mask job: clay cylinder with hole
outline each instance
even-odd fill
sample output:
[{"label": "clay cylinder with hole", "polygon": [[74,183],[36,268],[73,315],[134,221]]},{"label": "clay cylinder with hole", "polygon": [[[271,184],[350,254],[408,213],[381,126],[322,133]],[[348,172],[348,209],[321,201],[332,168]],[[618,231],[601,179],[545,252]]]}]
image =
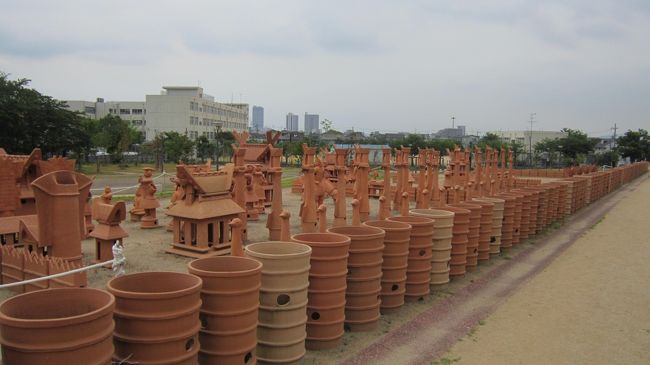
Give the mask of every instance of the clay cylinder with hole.
[{"label": "clay cylinder with hole", "polygon": [[528,238],[529,234],[529,226],[531,210],[531,198],[532,194],[528,191],[521,189],[516,189],[511,192],[516,193],[522,195],[522,207],[520,225],[519,233],[519,237],[520,243],[524,241]]},{"label": "clay cylinder with hole", "polygon": [[414,301],[423,300],[430,292],[430,278],[433,243],[432,239],[434,234],[434,220],[430,218],[421,216],[394,216],[386,219],[392,221],[406,223],[412,226],[410,237],[405,297],[405,301]]},{"label": "clay cylinder with hole", "polygon": [[492,202],[474,199],[471,203],[476,204],[481,206],[480,225],[478,247],[478,256],[477,258],[479,262],[489,260],[490,256],[490,244],[492,232],[494,205]]},{"label": "clay cylinder with hole", "polygon": [[474,198],[473,200],[479,202],[483,202],[483,201],[492,203],[494,205],[492,217],[492,223],[490,235],[489,246],[489,255],[496,255],[500,253],[500,249],[502,234],[502,229],[504,208],[505,200],[496,198],[488,197]]},{"label": "clay cylinder with hole", "polygon": [[512,243],[513,246],[518,244],[520,241],[520,232],[522,207],[524,198],[524,194],[514,192],[510,191],[511,192],[502,193],[501,196],[510,196],[515,198],[515,206],[513,218]]},{"label": "clay cylinder with hole", "polygon": [[437,209],[415,209],[410,211],[411,214],[417,216],[423,216],[434,219],[434,232],[431,265],[430,286],[435,287],[444,285],[449,282],[450,263],[451,257],[452,244],[454,221],[454,213],[450,211]]},{"label": "clay cylinder with hole", "polygon": [[198,333],[201,326],[199,315],[201,304],[200,292],[202,284],[201,278],[190,274],[171,272],[143,272],[113,278],[107,284],[107,289],[115,296],[116,302],[114,314],[115,323],[114,342],[115,348],[114,361],[142,364],[175,364],[182,365],[197,364],[199,347]]},{"label": "clay cylinder with hole", "polygon": [[256,354],[258,362],[264,364],[300,362],[305,353],[305,348],[309,278],[311,247],[295,242],[271,241],[250,244],[244,247],[246,255],[263,263],[260,293],[260,304],[258,316],[257,343]]},{"label": "clay cylinder with hole", "polygon": [[340,226],[328,229],[329,233],[343,234],[351,239],[349,252],[345,312],[345,327],[353,331],[369,331],[376,328],[380,314],[380,297],[385,230],[369,226]]},{"label": "clay cylinder with hole", "polygon": [[478,253],[480,233],[482,207],[477,204],[471,204],[466,202],[462,202],[457,204],[451,204],[453,206],[469,210],[470,212],[470,217],[468,237],[466,264],[466,271],[474,271],[478,264]]},{"label": "clay cylinder with hole", "polygon": [[48,289],[15,296],[4,301],[0,306],[0,343],[2,347],[2,361],[6,364],[36,364],[61,365],[76,364],[107,365],[111,364],[114,350],[112,337],[114,328],[113,311],[115,304],[114,297],[106,291],[88,288],[62,288],[58,289]]},{"label": "clay cylinder with hole", "polygon": [[256,364],[255,349],[257,342],[257,329],[260,285],[262,264],[256,260],[244,257],[230,256],[221,256],[194,260],[187,265],[190,273],[201,278],[203,283],[201,291],[201,297],[202,303],[200,312],[201,328],[199,334],[200,347],[199,354],[199,365],[205,365],[217,363],[227,365]]},{"label": "clay cylinder with hole", "polygon": [[366,221],[363,225],[379,228],[385,231],[382,269],[381,290],[380,294],[381,298],[381,302],[380,309],[382,314],[392,313],[398,311],[404,303],[404,297],[406,290],[406,284],[411,228],[410,224],[385,220],[376,220],[374,221]]},{"label": "clay cylinder with hole", "polygon": [[292,241],[310,246],[312,250],[310,264],[306,330],[307,334],[306,343],[306,348],[311,350],[328,349],[339,346],[344,333],[346,280],[347,272],[347,263],[349,254],[350,238],[343,235],[331,233],[304,233],[291,236]]},{"label": "clay cylinder with hole", "polygon": [[496,194],[496,198],[504,200],[504,206],[502,226],[501,233],[502,234],[501,239],[500,252],[507,252],[512,246],[513,235],[514,227],[514,219],[516,203],[516,199],[514,196],[510,196],[502,193],[497,195]]}]

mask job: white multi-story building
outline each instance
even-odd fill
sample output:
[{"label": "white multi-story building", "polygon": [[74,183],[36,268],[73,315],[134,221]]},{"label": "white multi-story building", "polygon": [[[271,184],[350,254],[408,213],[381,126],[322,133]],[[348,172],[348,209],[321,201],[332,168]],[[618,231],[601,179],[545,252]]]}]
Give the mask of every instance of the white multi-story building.
[{"label": "white multi-story building", "polygon": [[65,101],[68,105],[68,109],[79,112],[92,119],[100,119],[110,114],[119,116],[123,119],[128,121],[137,128],[143,128],[146,124],[145,120],[146,110],[144,102],[130,101],[113,101],[105,102],[103,98],[97,98],[96,102],[87,101],[73,100]]},{"label": "white multi-story building", "polygon": [[224,131],[243,131],[248,130],[248,104],[219,103],[215,101],[213,97],[203,93],[202,87],[165,86],[160,95],[146,95],[147,123],[147,140],[153,139],[157,133],[172,131],[183,133],[194,140],[199,136],[204,135],[211,139],[215,138],[216,132],[220,129]]},{"label": "white multi-story building", "polygon": [[537,143],[545,139],[558,139],[566,137],[568,133],[556,131],[540,131],[520,130],[516,130],[514,131],[495,131],[487,132],[499,136],[502,141],[510,143],[513,142],[517,142],[523,145],[525,151],[529,151],[532,145],[533,150]]},{"label": "white multi-story building", "polygon": [[66,101],[70,109],[80,112],[91,118],[99,119],[109,114],[119,115],[123,119],[129,121],[144,134],[146,140],[151,141],[160,133],[175,131],[194,139],[202,135],[214,140],[217,131],[244,131],[248,129],[248,121],[249,117],[248,104],[216,102],[212,96],[203,93],[203,88],[195,86],[165,86],[159,95],[146,95],[144,102],[129,102],[113,101],[105,102],[99,97],[96,102],[82,101]]},{"label": "white multi-story building", "polygon": [[291,132],[292,131],[298,131],[299,129],[299,116],[295,114],[291,113],[286,114],[286,130]]}]

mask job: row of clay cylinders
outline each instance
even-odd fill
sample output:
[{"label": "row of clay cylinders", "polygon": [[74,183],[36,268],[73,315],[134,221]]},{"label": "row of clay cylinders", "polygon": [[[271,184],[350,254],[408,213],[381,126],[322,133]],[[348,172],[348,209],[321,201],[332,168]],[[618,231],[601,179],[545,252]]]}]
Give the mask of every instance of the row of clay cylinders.
[{"label": "row of clay cylinders", "polygon": [[350,238],[350,244],[348,262],[345,314],[345,327],[352,331],[369,331],[376,328],[380,316],[382,267],[385,231],[379,228],[367,226],[340,226],[328,229],[328,233],[335,233],[344,235]]},{"label": "row of clay cylinders", "polygon": [[470,210],[452,206],[445,206],[438,209],[454,213],[451,244],[450,271],[450,278],[465,276],[466,269],[468,249],[467,249],[469,229],[470,219]]},{"label": "row of clay cylinders", "polygon": [[544,186],[545,184],[535,187],[531,187],[531,189],[535,189],[538,193],[538,203],[537,216],[536,233],[540,233],[547,225],[547,202],[548,190]]},{"label": "row of clay cylinders", "polygon": [[486,197],[482,197],[480,198],[475,198],[472,200],[479,203],[484,202],[490,203],[493,205],[490,234],[489,239],[488,255],[496,255],[500,253],[500,248],[502,236],[502,228],[504,213],[505,200],[496,198]]},{"label": "row of clay cylinders", "polygon": [[[570,214],[570,201],[571,197],[568,193],[568,185],[560,182],[555,182],[558,187],[559,191],[558,210],[558,214],[559,218],[563,218]],[[567,201],[569,206],[568,213],[567,210]]]},{"label": "row of clay cylinders", "polygon": [[480,233],[482,206],[475,204],[471,204],[467,202],[460,202],[462,203],[453,204],[453,206],[469,210],[470,212],[470,217],[468,237],[467,248],[467,252],[466,271],[475,271],[478,263],[478,252]]},{"label": "row of clay cylinders", "polygon": [[472,199],[471,204],[481,205],[479,238],[478,243],[478,261],[487,261],[490,257],[490,243],[492,230],[494,209],[494,204],[488,201]]},{"label": "row of clay cylinders", "polygon": [[114,318],[115,322],[114,341],[115,351],[113,360],[117,363],[150,364],[197,364],[200,345],[198,336],[201,325],[199,314],[202,302],[201,295],[202,280],[195,275],[175,272],[144,272],[125,275],[111,279],[107,284],[107,290],[115,296],[115,305]]},{"label": "row of clay cylinders", "polygon": [[566,216],[570,215],[572,212],[572,207],[575,203],[574,204],[575,196],[573,190],[573,181],[557,181],[556,183],[564,186],[565,192],[565,198],[564,205],[560,207],[560,210],[563,211],[563,215]]},{"label": "row of clay cylinders", "polygon": [[61,288],[41,290],[15,296],[4,301],[0,306],[0,343],[2,347],[2,360],[5,365],[20,364],[39,364],[58,365],[79,364],[108,365],[112,363],[114,350],[113,341],[114,322],[113,315],[115,304],[115,297],[104,290],[89,288]]},{"label": "row of clay cylinders", "polygon": [[551,224],[556,221],[558,217],[557,214],[558,203],[559,193],[555,185],[551,183],[549,184],[545,184],[548,190],[547,201],[547,224]]},{"label": "row of clay cylinders", "polygon": [[344,235],[333,233],[302,233],[291,236],[292,241],[310,246],[312,250],[310,264],[306,330],[307,334],[306,343],[306,348],[313,350],[334,348],[339,345],[344,334],[344,328],[347,280],[347,270],[350,242],[350,238]]},{"label": "row of clay cylinders", "polygon": [[412,215],[429,217],[434,220],[433,248],[432,249],[430,285],[433,288],[447,284],[451,280],[449,279],[453,232],[454,222],[454,213],[449,211],[436,209],[416,209],[409,211]]},{"label": "row of clay cylinders", "polygon": [[261,282],[259,297],[259,305],[256,356],[259,363],[267,364],[299,362],[306,353],[305,347],[309,280],[311,247],[300,243],[277,241],[251,243],[244,248],[245,255],[262,263]]},{"label": "row of clay cylinders", "polygon": [[433,247],[432,240],[434,232],[434,220],[426,217],[416,216],[392,216],[386,220],[410,224],[412,228],[410,233],[409,252],[407,266],[405,296],[405,301],[414,301],[423,300],[430,292],[430,283],[432,252]]},{"label": "row of clay cylinders", "polygon": [[530,218],[529,222],[528,233],[529,237],[534,236],[537,231],[537,226],[539,207],[539,189],[533,189],[530,187],[526,187],[521,189],[522,191],[530,194]]},{"label": "row of clay cylinders", "polygon": [[380,310],[382,314],[392,313],[400,309],[404,302],[406,287],[410,237],[412,228],[409,224],[401,222],[385,220],[377,220],[373,221],[366,221],[363,225],[379,228],[385,231],[382,269],[381,288],[380,294],[381,298]]},{"label": "row of clay cylinders", "polygon": [[[523,205],[524,196],[525,195],[511,191],[509,192],[505,192],[498,195],[499,199],[504,196],[511,197],[515,198],[514,203],[513,219],[512,228],[512,237],[511,246],[516,245],[520,242],[521,217]],[[510,246],[503,246],[502,244],[502,248],[509,248]]]},{"label": "row of clay cylinders", "polygon": [[514,224],[516,204],[516,197],[503,194],[500,194],[495,196],[496,198],[504,200],[504,205],[503,218],[501,232],[502,236],[501,237],[500,252],[507,252],[512,246],[514,230]]}]

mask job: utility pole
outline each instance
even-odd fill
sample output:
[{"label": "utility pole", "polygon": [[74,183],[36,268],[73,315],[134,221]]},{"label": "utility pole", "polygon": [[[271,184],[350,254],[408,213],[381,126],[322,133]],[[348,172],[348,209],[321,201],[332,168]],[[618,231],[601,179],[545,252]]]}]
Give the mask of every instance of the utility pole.
[{"label": "utility pole", "polygon": [[533,163],[532,152],[532,141],[533,125],[535,122],[534,117],[535,119],[536,113],[531,113],[529,123],[530,123],[529,140],[529,167],[533,168],[532,167]]},{"label": "utility pole", "polygon": [[452,123],[452,129],[456,128],[455,127],[455,116],[453,116],[451,117]]},{"label": "utility pole", "polygon": [[[613,128],[611,128],[613,131],[613,135],[611,140],[610,141],[610,151],[614,150],[613,149],[613,144],[614,144],[616,140],[617,130],[617,124],[615,123]],[[611,166],[614,167],[614,165],[615,161],[612,160],[611,162]]]}]

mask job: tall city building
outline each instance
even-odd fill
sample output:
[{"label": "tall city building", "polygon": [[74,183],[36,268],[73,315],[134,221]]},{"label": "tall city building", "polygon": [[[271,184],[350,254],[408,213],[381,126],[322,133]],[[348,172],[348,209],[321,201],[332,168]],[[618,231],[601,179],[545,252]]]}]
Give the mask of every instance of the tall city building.
[{"label": "tall city building", "polygon": [[228,131],[248,131],[249,111],[249,105],[241,103],[224,103],[216,102],[212,96],[203,93],[203,88],[195,86],[164,86],[162,92],[157,95],[145,95],[145,101],[105,101],[100,97],[95,102],[67,100],[68,109],[80,112],[89,118],[98,119],[110,114],[116,115],[129,122],[144,134],[146,140],[151,141],[160,133],[175,131],[194,139],[202,135],[214,140],[219,130]]},{"label": "tall city building", "polygon": [[291,113],[288,113],[286,117],[286,130],[289,131],[298,131],[299,129],[299,116],[295,114]]},{"label": "tall city building", "polygon": [[320,133],[319,126],[320,123],[318,114],[313,114],[305,113],[304,118],[304,130],[305,134],[314,134],[312,133],[318,134]]},{"label": "tall city building", "polygon": [[264,108],[260,106],[254,106],[256,105],[252,106],[252,116],[251,129],[256,132],[263,132],[264,130]]}]

